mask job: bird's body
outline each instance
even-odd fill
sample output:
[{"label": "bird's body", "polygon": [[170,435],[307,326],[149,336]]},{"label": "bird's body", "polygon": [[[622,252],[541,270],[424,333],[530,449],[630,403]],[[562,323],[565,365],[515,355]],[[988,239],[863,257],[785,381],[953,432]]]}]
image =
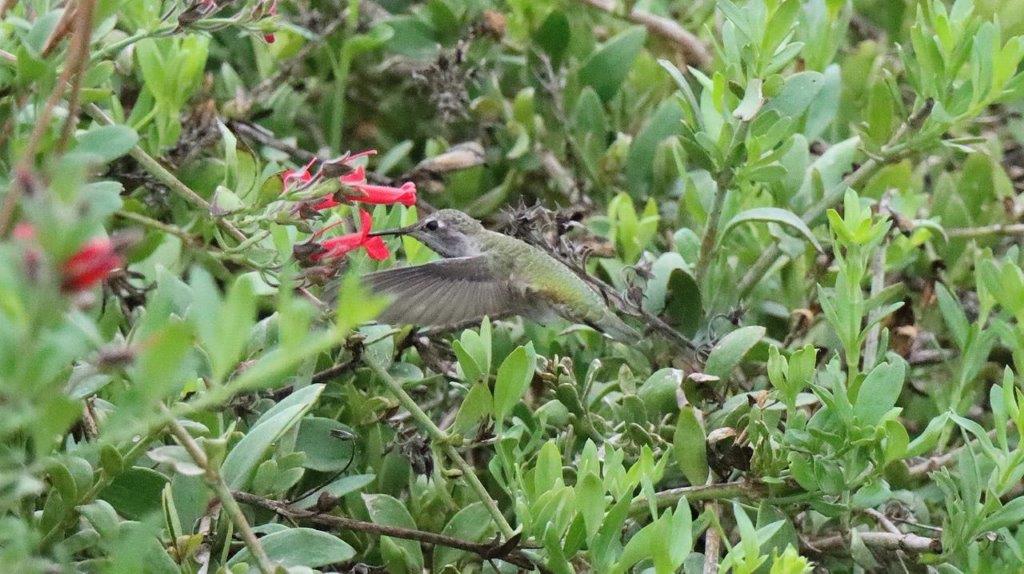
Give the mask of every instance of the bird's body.
[{"label": "bird's body", "polygon": [[379,319],[385,323],[445,327],[479,320],[484,316],[497,317],[516,314],[537,317],[553,313],[574,322],[587,324],[620,341],[637,342],[641,335],[616,316],[598,293],[572,270],[542,250],[510,236],[485,229],[479,222],[456,210],[441,210],[409,228],[381,234],[408,234],[423,242],[444,258],[422,265],[389,269],[367,275],[367,281],[373,290],[391,296],[392,302]]}]

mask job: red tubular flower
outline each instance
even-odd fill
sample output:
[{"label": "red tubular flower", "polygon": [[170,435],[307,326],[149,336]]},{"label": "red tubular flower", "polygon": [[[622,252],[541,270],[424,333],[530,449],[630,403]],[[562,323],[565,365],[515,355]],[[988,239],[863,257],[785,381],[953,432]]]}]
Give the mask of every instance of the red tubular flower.
[{"label": "red tubular flower", "polygon": [[324,259],[336,259],[344,256],[351,251],[361,247],[366,249],[368,255],[375,260],[383,260],[390,256],[389,250],[380,237],[369,237],[372,226],[372,217],[366,210],[360,210],[360,231],[327,239],[320,244],[321,250],[311,255],[310,259],[315,262]]},{"label": "red tubular flower", "polygon": [[414,182],[406,182],[400,187],[396,187],[366,184],[355,184],[350,186],[359,191],[359,195],[353,197],[354,200],[363,203],[379,205],[392,205],[396,203],[400,203],[407,207],[415,205],[416,201],[416,187]]},{"label": "red tubular flower", "polygon": [[88,242],[65,262],[62,267],[62,286],[65,291],[74,292],[84,290],[107,278],[112,271],[122,266],[122,261],[109,238],[95,238]]}]

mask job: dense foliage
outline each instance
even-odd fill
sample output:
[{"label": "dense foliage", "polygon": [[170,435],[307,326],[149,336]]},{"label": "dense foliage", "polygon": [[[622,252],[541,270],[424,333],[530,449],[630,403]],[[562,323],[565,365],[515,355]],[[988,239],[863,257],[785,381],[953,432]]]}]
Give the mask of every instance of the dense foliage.
[{"label": "dense foliage", "polygon": [[[0,14],[0,569],[6,572],[630,572],[1020,572],[1024,567],[1024,252],[1024,199],[1024,11],[1019,0],[625,0],[2,0]],[[358,279],[371,270],[426,262],[437,256],[412,238],[374,238],[369,230],[408,224],[439,207],[456,207],[586,273],[617,312],[646,336],[632,345],[611,341],[587,326],[504,317],[444,330],[373,324],[386,303]]]}]

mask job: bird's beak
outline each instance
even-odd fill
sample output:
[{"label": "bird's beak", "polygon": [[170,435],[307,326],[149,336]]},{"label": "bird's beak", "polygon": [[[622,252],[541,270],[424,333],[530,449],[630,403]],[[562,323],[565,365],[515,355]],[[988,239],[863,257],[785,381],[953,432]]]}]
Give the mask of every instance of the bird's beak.
[{"label": "bird's beak", "polygon": [[407,234],[413,231],[418,227],[418,223],[404,227],[386,230],[370,232],[368,235],[372,237],[383,236],[390,236],[392,235],[399,236]]}]

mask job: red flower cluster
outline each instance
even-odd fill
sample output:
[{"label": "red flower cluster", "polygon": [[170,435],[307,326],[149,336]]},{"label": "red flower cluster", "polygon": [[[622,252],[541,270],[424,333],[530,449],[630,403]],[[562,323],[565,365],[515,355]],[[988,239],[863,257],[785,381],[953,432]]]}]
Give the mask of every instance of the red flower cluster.
[{"label": "red flower cluster", "polygon": [[310,242],[296,247],[296,256],[312,263],[340,259],[352,251],[361,248],[365,249],[370,258],[380,261],[388,258],[390,254],[387,246],[381,237],[370,236],[373,221],[371,215],[365,210],[359,209],[360,227],[358,231],[330,238],[320,242],[316,241],[322,234],[336,224],[324,228],[316,232]]},{"label": "red flower cluster", "polygon": [[[339,177],[338,180],[350,193],[341,192],[340,197],[332,195],[321,198],[311,206],[314,210],[319,211],[339,205],[345,200],[374,205],[391,205],[399,203],[408,207],[416,204],[416,183],[406,182],[399,187],[376,185],[368,183],[364,166],[351,166],[352,162],[359,158],[376,154],[376,150],[368,150],[334,160],[323,162],[324,165],[339,165],[353,170]],[[283,171],[282,178],[285,193],[307,186],[322,176],[323,167],[314,174],[309,171],[318,160],[314,159],[300,169]]]},{"label": "red flower cluster", "polygon": [[[304,205],[314,211],[321,211],[349,202],[379,205],[401,204],[408,207],[416,204],[416,185],[412,182],[407,182],[398,187],[369,184],[364,165],[352,166],[356,159],[376,154],[376,150],[371,149],[332,160],[322,161],[316,171],[311,171],[318,162],[315,158],[301,168],[284,170],[281,175],[285,193],[301,190],[327,177],[325,173],[337,174],[340,168],[348,172],[336,177],[344,189],[336,193],[317,198]],[[298,258],[309,263],[315,263],[342,258],[351,251],[362,247],[373,260],[382,260],[388,258],[390,254],[382,238],[369,236],[373,220],[368,212],[361,209],[359,213],[361,225],[359,231],[317,242],[318,238],[333,225],[316,231],[311,241],[296,248],[295,253]],[[300,207],[297,212],[309,214]]]},{"label": "red flower cluster", "polygon": [[325,259],[334,259],[342,257],[351,251],[361,247],[366,249],[368,255],[375,260],[383,260],[389,257],[389,250],[381,237],[369,236],[373,223],[371,215],[365,210],[360,209],[359,213],[360,219],[360,228],[358,232],[343,235],[327,239],[320,244],[324,250],[313,257],[314,261]]}]

